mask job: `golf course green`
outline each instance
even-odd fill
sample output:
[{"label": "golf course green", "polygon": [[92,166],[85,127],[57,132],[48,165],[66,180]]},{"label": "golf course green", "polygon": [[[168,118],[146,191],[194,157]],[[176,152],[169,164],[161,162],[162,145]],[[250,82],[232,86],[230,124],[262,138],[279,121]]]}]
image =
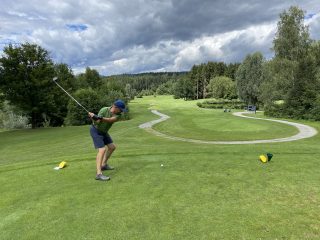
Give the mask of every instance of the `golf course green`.
[{"label": "golf course green", "polygon": [[[157,110],[172,117],[154,126],[155,130],[173,136],[204,140],[248,140],[281,138],[296,135],[297,128],[279,123],[237,117],[219,110],[211,110],[198,108],[195,101],[177,100],[170,96],[150,96],[136,99],[130,102],[131,120],[116,123],[110,131],[117,148],[109,163],[116,169],[107,173],[112,181],[104,182],[95,180],[95,152],[89,132],[89,126],[31,129],[8,131],[0,131],[0,239],[178,239],[320,239],[320,166],[320,133],[311,138],[291,142],[277,143],[237,145],[213,145],[176,141],[159,137],[138,127],[140,124],[159,118],[150,111]],[[273,153],[272,161],[264,164],[259,161],[259,154]],[[320,122],[295,121],[311,126],[320,132]],[[62,161],[67,161],[67,167],[58,171],[52,169]]]}]

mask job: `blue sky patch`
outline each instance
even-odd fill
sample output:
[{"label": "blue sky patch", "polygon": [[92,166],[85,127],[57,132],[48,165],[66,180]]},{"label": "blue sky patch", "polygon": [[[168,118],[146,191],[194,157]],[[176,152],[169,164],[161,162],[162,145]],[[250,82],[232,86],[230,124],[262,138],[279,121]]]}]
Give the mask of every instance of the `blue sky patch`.
[{"label": "blue sky patch", "polygon": [[310,19],[317,14],[313,13],[311,13],[307,15],[306,14],[305,19]]},{"label": "blue sky patch", "polygon": [[85,31],[88,27],[84,24],[66,24],[66,28],[71,31],[80,32]]},{"label": "blue sky patch", "polygon": [[19,44],[19,43],[12,39],[8,38],[3,38],[5,39],[0,38],[0,45],[7,45],[11,44],[16,45],[14,44]]}]

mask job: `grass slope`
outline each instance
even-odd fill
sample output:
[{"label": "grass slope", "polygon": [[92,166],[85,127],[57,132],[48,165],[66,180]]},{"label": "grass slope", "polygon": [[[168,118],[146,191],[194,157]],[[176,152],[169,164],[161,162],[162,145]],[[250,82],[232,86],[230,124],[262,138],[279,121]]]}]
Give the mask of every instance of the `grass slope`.
[{"label": "grass slope", "polygon": [[[172,117],[165,130],[172,134],[191,132],[192,137],[202,127],[196,123],[183,125],[178,123],[194,121],[189,118],[200,113],[194,106],[195,102],[186,102],[166,97],[145,97],[130,104],[134,119],[129,121],[116,123],[110,131],[118,147],[111,161],[117,170],[108,172],[112,178],[109,183],[94,181],[95,169],[95,154],[88,131],[88,126],[0,132],[0,239],[316,239],[320,238],[319,202],[320,198],[319,135],[309,139],[287,143],[248,145],[206,145],[178,142],[154,136],[137,127],[141,123],[158,118],[149,111],[150,106],[164,112]],[[247,135],[254,139],[254,131],[241,129],[242,134],[228,131],[228,126],[222,126],[223,121],[218,120],[220,112],[209,113],[203,113],[199,119],[213,117],[213,124],[219,122],[220,128],[213,126],[205,121],[211,133],[198,137],[210,138],[220,136],[225,139]],[[252,125],[261,136],[290,136],[294,130],[289,128],[281,133],[271,130],[275,127],[275,123],[239,119],[228,115],[229,124],[237,130],[237,125]],[[271,151],[275,156],[269,164],[263,164],[257,161],[259,154]],[[70,165],[61,171],[54,171],[53,167],[65,159]],[[320,124],[316,122],[302,122],[308,124],[320,130]],[[164,128],[165,122],[156,127]]]}]

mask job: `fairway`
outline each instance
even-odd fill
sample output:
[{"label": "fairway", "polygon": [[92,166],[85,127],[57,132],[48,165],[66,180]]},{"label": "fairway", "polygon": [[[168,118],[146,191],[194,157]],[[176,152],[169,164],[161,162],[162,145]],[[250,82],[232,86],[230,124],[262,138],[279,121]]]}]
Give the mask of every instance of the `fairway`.
[{"label": "fairway", "polygon": [[142,101],[148,105],[149,105],[149,109],[154,109],[170,116],[171,118],[154,126],[154,129],[162,133],[174,136],[194,139],[216,141],[254,140],[261,139],[270,139],[290,136],[295,134],[298,132],[296,128],[279,123],[273,123],[248,119],[237,118],[232,115],[232,113],[224,113],[223,110],[207,109],[200,108],[196,106],[195,101],[185,101],[181,99],[173,102],[168,97],[161,99],[159,104],[156,98],[150,98]]},{"label": "fairway", "polygon": [[[116,170],[107,172],[112,177],[110,182],[100,182],[95,180],[95,152],[89,133],[89,126],[31,129],[0,132],[0,239],[266,239],[320,239],[319,203],[320,199],[319,134],[311,138],[292,142],[249,145],[208,145],[176,141],[159,137],[139,128],[140,124],[160,118],[150,112],[153,108],[172,117],[154,126],[157,131],[174,136],[205,140],[250,140],[288,137],[297,134],[297,128],[279,123],[235,117],[230,113],[225,113],[221,110],[208,110],[198,108],[195,101],[176,100],[169,96],[135,98],[130,104],[131,120],[117,123],[109,130],[118,148],[110,161]],[[259,155],[271,152],[274,156],[271,162],[263,164],[258,160]],[[320,122],[297,121],[313,127],[320,132]],[[58,171],[52,170],[61,161],[66,161],[69,165],[64,169]]]},{"label": "fairway", "polygon": [[258,118],[251,114],[251,116],[246,116],[249,115],[247,111],[243,112],[237,112],[233,113],[234,116],[241,117],[249,119],[261,120],[265,121],[278,122],[292,126],[294,126],[299,132],[298,134],[285,138],[267,139],[240,141],[218,141],[204,140],[185,138],[178,137],[167,135],[153,129],[153,126],[162,122],[167,121],[170,117],[156,110],[151,110],[152,113],[160,117],[159,119],[155,120],[139,125],[139,128],[144,129],[149,132],[157,136],[177,141],[181,141],[194,143],[207,144],[249,144],[271,143],[280,142],[286,142],[299,140],[312,137],[318,133],[316,129],[307,125],[299,123],[291,122],[283,120],[279,120],[266,118]]}]

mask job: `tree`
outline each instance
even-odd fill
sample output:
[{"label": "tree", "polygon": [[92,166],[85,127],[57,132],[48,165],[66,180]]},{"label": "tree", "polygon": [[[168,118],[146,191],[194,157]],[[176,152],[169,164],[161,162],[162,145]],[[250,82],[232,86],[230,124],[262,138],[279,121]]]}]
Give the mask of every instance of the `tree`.
[{"label": "tree", "polygon": [[166,82],[162,84],[157,88],[156,93],[158,95],[170,95],[174,94],[174,90],[173,88],[174,84],[172,80],[167,82]]},{"label": "tree", "polygon": [[101,78],[99,74],[96,69],[91,69],[88,67],[87,67],[84,75],[87,83],[89,84],[87,85],[93,89],[100,89],[98,88],[102,85],[102,81]]},{"label": "tree", "polygon": [[[200,98],[201,84],[201,75],[202,65],[199,66],[195,65],[191,69],[189,77],[190,81],[191,82],[193,83],[195,87],[194,92],[195,90],[194,95],[193,93],[195,99],[199,99]],[[180,92],[185,92],[181,95],[185,96],[182,98],[185,98],[186,93],[185,89],[186,90],[182,85],[180,89],[179,83],[180,84],[182,83],[186,80],[184,79],[178,83],[177,88],[178,86],[180,90],[177,91]],[[183,91],[179,91],[182,90],[183,88]],[[189,93],[187,94],[189,95],[190,95]],[[189,92],[189,90],[187,91]]]},{"label": "tree", "polygon": [[[283,95],[284,104],[281,106],[282,110],[282,116],[294,118],[312,118],[313,109],[318,109],[317,105],[319,97],[320,84],[317,78],[317,74],[319,63],[317,59],[319,56],[317,45],[310,37],[309,34],[308,27],[304,25],[304,12],[297,7],[291,7],[288,12],[284,11],[280,16],[280,20],[278,23],[278,28],[276,36],[273,42],[273,48],[275,52],[275,58],[271,61],[275,63],[271,70],[272,80],[269,84],[269,88],[271,87],[278,89],[284,86],[282,89]],[[272,106],[272,101],[268,101],[267,105],[271,105],[271,108],[277,110],[276,106]],[[269,111],[269,114],[274,115],[272,111]]]},{"label": "tree", "polygon": [[[52,92],[55,104],[55,109],[45,114],[45,118],[49,120],[50,121],[50,125],[55,126],[59,126],[63,125],[65,117],[66,117],[68,110],[67,106],[70,98],[65,94],[61,91],[61,89],[55,86],[54,86],[52,90]],[[72,94],[76,91],[78,87],[75,78],[71,69],[65,64],[60,63],[62,64],[55,64],[54,67],[55,76],[58,77],[58,82],[65,90],[71,94]]]},{"label": "tree", "polygon": [[234,81],[231,80],[233,79],[223,76],[218,76],[220,77],[215,77],[210,80],[210,82],[207,87],[208,91],[212,97],[216,98],[231,99],[237,98],[236,91],[236,87]]},{"label": "tree", "polygon": [[122,91],[114,90],[109,90],[107,94],[103,95],[102,99],[101,97],[102,102],[102,106],[111,106],[116,100],[121,99],[125,101],[125,103],[127,103],[127,99],[125,99],[125,97]]},{"label": "tree", "polygon": [[255,53],[247,56],[243,62],[239,67],[236,73],[237,90],[240,98],[248,104],[257,105],[260,93],[260,86],[263,80],[263,65],[264,61],[263,56],[259,51]]},{"label": "tree", "polygon": [[[75,99],[76,99],[91,112],[98,113],[102,105],[102,101],[99,97],[98,93],[89,87],[88,89],[81,89],[77,90],[74,94]],[[68,113],[65,122],[69,125],[79,125],[88,124],[92,121],[90,119],[84,110],[80,107],[72,100],[70,99],[68,103]]]},{"label": "tree", "polygon": [[197,99],[206,98],[208,94],[207,91],[207,86],[209,82],[213,77],[220,76],[224,76],[228,73],[234,80],[234,73],[239,64],[231,64],[229,69],[228,67],[225,63],[221,62],[209,62],[206,64],[194,65],[191,70],[189,76],[190,80],[194,85],[194,99]]},{"label": "tree", "polygon": [[240,63],[230,63],[230,64],[226,66],[226,69],[224,73],[225,76],[230,78],[234,80],[235,80],[235,74],[237,70],[240,65]]},{"label": "tree", "polygon": [[302,56],[306,55],[310,46],[311,42],[309,35],[308,27],[304,25],[304,14],[303,10],[299,9],[298,7],[292,6],[287,13],[287,10],[280,14],[280,20],[278,23],[278,27],[277,31],[276,36],[273,42],[274,45],[273,48],[275,52],[275,57],[287,59],[293,61],[299,61]]},{"label": "tree", "polygon": [[49,113],[51,111],[55,109],[55,103],[52,92],[53,84],[52,80],[54,73],[53,63],[49,56],[49,53],[41,47],[34,44],[25,43],[19,46],[7,45],[3,51],[4,55],[0,58],[1,68],[0,88],[6,99],[10,101],[10,103],[18,107],[26,113],[31,120],[32,128],[40,127],[43,120],[43,114]]},{"label": "tree", "polygon": [[259,99],[265,106],[272,104],[276,101],[282,101],[286,99],[288,92],[292,86],[296,73],[298,69],[298,62],[292,61],[284,59],[275,58],[263,64],[263,81],[260,87],[260,92]]},{"label": "tree", "polygon": [[101,87],[102,83],[102,79],[97,71],[97,70],[87,67],[85,71],[85,73],[82,73],[77,76],[77,81],[78,89],[89,88],[95,89],[99,89]]},{"label": "tree", "polygon": [[183,77],[185,78],[180,78],[174,85],[173,90],[174,88],[174,98],[182,98],[186,100],[194,99],[195,97],[195,87],[191,78],[189,77]]},{"label": "tree", "polygon": [[[0,110],[3,109],[5,100],[5,98],[4,94],[0,92]],[[1,79],[1,74],[0,77]]]},{"label": "tree", "polygon": [[126,84],[125,89],[125,95],[127,100],[131,100],[134,99],[134,98],[136,94],[136,90],[132,88],[130,84],[128,84],[130,83]]},{"label": "tree", "polygon": [[101,105],[106,106],[111,106],[115,100],[120,99],[124,100],[126,102],[130,100],[126,98],[126,94],[125,89],[123,86],[111,84],[105,84],[97,91],[100,101],[101,99]]}]

